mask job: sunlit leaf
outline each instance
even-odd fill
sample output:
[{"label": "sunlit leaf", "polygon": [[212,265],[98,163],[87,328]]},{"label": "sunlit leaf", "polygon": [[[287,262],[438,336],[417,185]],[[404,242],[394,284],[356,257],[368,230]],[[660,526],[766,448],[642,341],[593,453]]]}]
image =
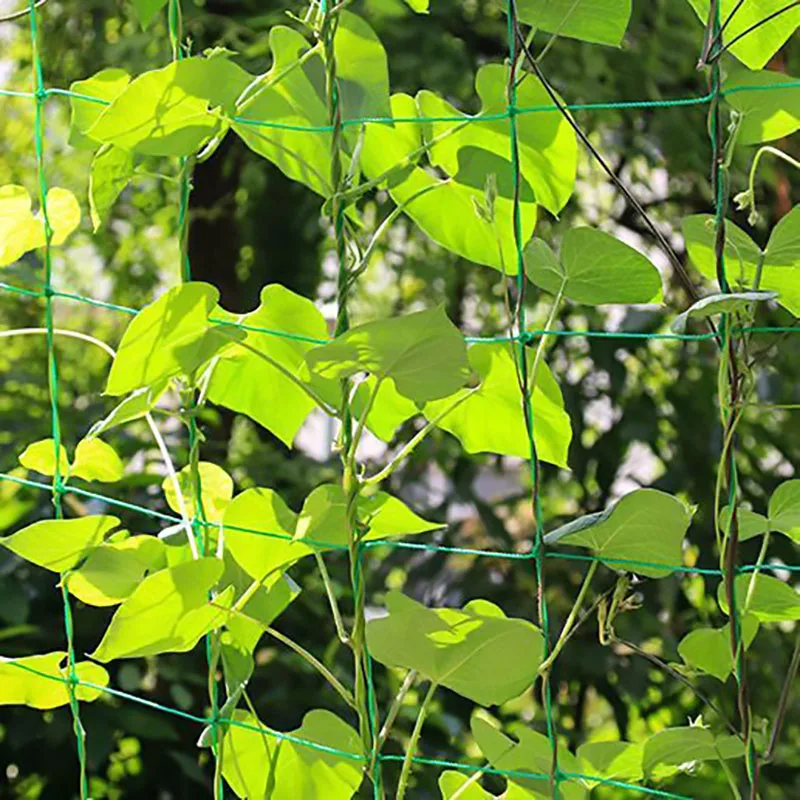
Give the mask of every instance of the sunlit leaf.
[{"label": "sunlit leaf", "polygon": [[654,303],[662,300],[661,276],[654,265],[643,255],[617,238],[599,230],[583,227],[568,229],[563,240],[559,259],[542,239],[533,239],[525,250],[526,273],[534,284],[554,295],[562,293],[564,297],[578,303],[593,305],[616,303]]},{"label": "sunlit leaf", "polygon": [[[55,444],[53,439],[48,438],[30,444],[20,455],[18,459],[20,464],[27,469],[49,476],[54,475],[56,470]],[[67,452],[63,445],[59,445],[59,473],[63,478],[69,471],[69,462]]]},{"label": "sunlit leaf", "polygon": [[[70,702],[68,687],[69,671],[66,652],[58,651],[49,653],[10,659],[0,657],[0,705],[23,705],[42,710],[51,709],[66,705]],[[91,702],[103,694],[102,687],[108,686],[109,676],[105,669],[99,665],[86,661],[75,663],[75,675],[78,680],[96,685],[101,688],[97,688],[79,685],[75,687],[75,696],[80,701]]]},{"label": "sunlit leaf", "polygon": [[[249,713],[236,711],[233,718],[236,724],[226,727],[222,749],[222,775],[239,798],[268,798],[280,800],[350,800],[362,781],[363,773],[362,747],[358,734],[337,716],[326,710],[312,710],[305,715],[301,726],[288,735],[319,745],[319,749],[276,736]],[[331,750],[354,754],[352,758],[333,754]]]},{"label": "sunlit leaf", "polygon": [[167,565],[162,541],[156,537],[142,535],[127,538],[117,542],[107,542],[93,549],[80,567],[68,573],[64,580],[69,592],[84,603],[95,606],[110,606],[122,602],[136,589],[147,573],[156,572]]},{"label": "sunlit leaf", "polygon": [[[69,137],[69,144],[76,148],[96,149],[101,144],[85,134],[97,120],[107,106],[123,92],[130,82],[130,75],[124,70],[117,68],[107,68],[86,79],[74,82],[70,86],[70,103],[71,113]],[[73,95],[81,95],[84,97],[77,97]]]},{"label": "sunlit leaf", "polygon": [[[736,577],[734,585],[737,608],[741,611],[743,607],[763,623],[800,620],[800,593],[792,586],[770,575],[759,573],[755,574],[741,574]],[[719,584],[717,595],[718,602],[724,613],[729,613],[724,581]],[[751,593],[751,581],[755,581]]]},{"label": "sunlit leaf", "polygon": [[106,394],[118,396],[181,374],[190,375],[233,341],[242,336],[238,331],[209,322],[209,316],[219,297],[218,290],[209,284],[194,282],[174,287],[153,303],[139,311],[127,328],[117,351],[107,383]]},{"label": "sunlit leaf", "polygon": [[130,421],[143,417],[153,409],[166,389],[167,381],[161,381],[149,386],[142,387],[131,392],[131,394],[123,400],[105,417],[94,424],[87,433],[87,438],[95,437],[112,428]]},{"label": "sunlit leaf", "polygon": [[[407,420],[419,414],[419,409],[415,403],[398,392],[391,381],[381,381],[366,420],[366,426],[373,434],[385,442],[389,442],[393,438],[398,427]],[[353,415],[356,419],[361,419],[365,411],[370,398],[375,389],[377,381],[373,376],[369,376],[359,384],[353,396],[351,407]]]},{"label": "sunlit leaf", "polygon": [[[641,745],[623,741],[598,741],[585,743],[578,747],[576,754],[578,759],[582,764],[581,773],[589,775],[594,775],[603,778],[629,782],[640,780],[643,776],[642,766],[643,750]],[[591,786],[596,785],[594,781],[586,781]]]},{"label": "sunlit leaf", "polygon": [[133,0],[137,15],[143,28],[147,28],[158,12],[166,5],[168,0]]},{"label": "sunlit leaf", "polygon": [[[719,629],[698,627],[688,633],[678,645],[678,652],[686,664],[714,676],[724,682],[733,670],[733,662],[731,651],[730,623]],[[759,624],[755,616],[747,614],[740,620],[742,636],[745,648],[749,647],[758,630]]]},{"label": "sunlit leaf", "polygon": [[785,534],[800,544],[800,479],[792,479],[784,482],[778,486],[771,496],[768,510],[770,528]]},{"label": "sunlit leaf", "polygon": [[517,13],[519,20],[537,30],[599,44],[614,46],[620,46],[631,15],[631,0],[517,0]]},{"label": "sunlit leaf", "polygon": [[[715,738],[710,730],[698,726],[669,728],[658,732],[649,738],[644,745],[643,765],[645,774],[650,775],[657,766],[677,767],[699,761],[717,760],[721,757],[727,759],[741,757],[744,753],[744,746],[739,739],[739,748],[731,747],[726,736]],[[725,746],[718,746],[719,740],[725,740]]]},{"label": "sunlit leaf", "polygon": [[215,558],[202,558],[159,571],[146,577],[116,611],[100,643],[90,657],[104,663],[121,658],[143,657],[168,652],[184,652],[193,648],[201,637],[224,622],[228,612],[218,607],[230,604],[233,590],[217,597],[213,605],[208,602],[208,595],[223,573],[223,562]]},{"label": "sunlit leaf", "polygon": [[370,373],[379,379],[391,379],[400,394],[416,402],[421,403],[447,396],[462,386],[469,376],[464,340],[459,331],[448,319],[443,306],[432,309],[368,323],[353,328],[329,343],[308,352],[307,360],[311,370],[326,378],[342,378],[362,372]]},{"label": "sunlit leaf", "polygon": [[[427,403],[424,408],[425,416],[430,420],[436,419],[461,397],[466,398],[436,424],[455,435],[468,453],[489,452],[524,458],[530,458],[530,449],[522,404],[522,398],[511,348],[508,343],[481,343],[470,346],[468,353],[469,364],[482,380],[478,388],[464,388],[446,398]],[[538,369],[536,385],[532,398],[532,408],[534,420],[534,436],[538,457],[546,462],[567,468],[567,456],[572,434],[570,419],[565,410],[560,389],[548,366],[542,362]],[[530,349],[525,349],[531,367],[533,359]]]},{"label": "sunlit leaf", "polygon": [[[551,799],[550,776],[553,766],[553,756],[551,744],[545,735],[524,727],[515,731],[517,741],[512,740],[479,716],[472,716],[471,730],[483,755],[494,769],[512,772],[508,777],[509,782],[525,790],[527,797]],[[570,778],[560,783],[559,787],[563,800],[582,800],[589,795],[582,780]],[[581,774],[579,762],[566,748],[560,747],[558,753],[558,766],[564,772]],[[538,777],[521,777],[518,772],[531,773]]]},{"label": "sunlit leaf", "polygon": [[21,557],[39,566],[55,572],[62,572],[75,567],[90,550],[100,544],[108,533],[120,525],[120,520],[112,516],[95,515],[72,519],[46,520],[34,523],[11,535],[0,539],[0,544]]},{"label": "sunlit leaf", "polygon": [[[225,509],[229,504],[233,496],[234,487],[232,479],[224,469],[214,463],[202,461],[198,463],[198,474],[200,485],[200,497],[204,518],[210,522],[220,522]],[[169,507],[178,514],[183,512],[190,518],[200,515],[197,506],[197,489],[195,485],[191,467],[187,465],[176,474],[184,505],[182,509],[173,481],[168,475],[161,483]]]},{"label": "sunlit leaf", "polygon": [[498,704],[517,696],[530,686],[534,680],[543,655],[543,637],[537,628],[525,620],[506,617],[498,607],[485,600],[473,600],[460,610],[447,608],[429,609],[397,592],[390,592],[385,599],[389,615],[370,620],[367,625],[367,643],[371,657],[386,666],[417,670],[421,675],[482,705]]},{"label": "sunlit leaf", "polygon": [[134,161],[130,152],[111,145],[103,145],[94,156],[91,167],[89,182],[89,194],[90,210],[93,228],[95,233],[107,217],[119,195],[128,184],[134,173]]},{"label": "sunlit leaf", "polygon": [[659,579],[682,567],[682,543],[693,514],[679,498],[654,489],[638,489],[626,495],[605,511],[579,518],[547,534],[544,541],[550,544],[562,542],[588,548],[612,569],[620,569]]},{"label": "sunlit leaf", "polygon": [[319,342],[328,338],[328,330],[323,316],[311,300],[304,298],[277,284],[272,284],[262,289],[260,306],[252,312],[239,317],[217,309],[212,318],[241,323],[251,328],[261,328],[275,333],[263,333],[250,330],[244,331],[243,346],[233,346],[218,360],[212,374],[208,392],[209,399],[213,402],[247,415],[265,427],[289,447],[309,413],[316,405],[310,394],[300,385],[310,380],[304,356]]},{"label": "sunlit leaf", "polygon": [[80,441],[76,447],[74,459],[70,469],[70,476],[81,478],[89,481],[114,482],[122,478],[124,471],[124,464],[113,448],[98,438],[87,438]]},{"label": "sunlit leaf", "polygon": [[727,92],[726,101],[742,115],[737,139],[738,143],[745,145],[771,141],[791,135],[800,127],[800,87],[776,89],[760,90],[764,87],[796,82],[794,78],[784,73],[763,70],[755,73],[744,69],[736,69],[731,72],[725,83],[726,87],[755,88],[753,91]]}]

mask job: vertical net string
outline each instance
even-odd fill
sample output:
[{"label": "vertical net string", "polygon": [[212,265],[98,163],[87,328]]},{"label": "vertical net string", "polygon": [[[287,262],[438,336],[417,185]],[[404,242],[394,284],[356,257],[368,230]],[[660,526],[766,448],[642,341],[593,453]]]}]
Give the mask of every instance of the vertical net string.
[{"label": "vertical net string", "polygon": [[[544,529],[540,493],[540,469],[534,437],[534,418],[529,381],[525,335],[526,328],[524,243],[522,232],[520,199],[521,175],[517,121],[517,54],[516,37],[517,21],[515,0],[508,0],[507,8],[509,59],[509,74],[507,92],[507,109],[511,147],[510,152],[513,176],[513,232],[516,254],[516,315],[517,337],[514,348],[520,383],[522,408],[529,442],[529,464],[532,487],[532,500],[535,525],[534,558],[538,598],[538,613],[544,641],[544,659],[549,655],[549,618],[545,590],[544,561]],[[552,794],[554,798],[560,798],[557,740],[553,716],[550,671],[546,670],[542,676],[542,703],[544,707],[547,735],[552,751],[552,760],[550,773]]]},{"label": "vertical net string", "polygon": [[[62,497],[65,491],[64,481],[61,472],[61,429],[58,405],[59,387],[58,364],[55,350],[54,317],[52,279],[53,270],[51,249],[52,231],[48,212],[47,199],[48,188],[47,184],[44,149],[44,107],[48,98],[44,84],[37,22],[36,1],[29,0],[28,11],[29,16],[35,104],[34,144],[38,183],[38,190],[45,236],[44,255],[44,294],[49,403],[50,407],[51,434],[54,444],[55,465],[52,486],[52,498],[55,519],[63,519]],[[81,800],[89,799],[86,747],[86,732],[82,723],[77,695],[78,677],[76,673],[72,613],[64,573],[60,581],[63,611],[63,623],[67,647],[67,688],[79,763],[79,785]]]}]

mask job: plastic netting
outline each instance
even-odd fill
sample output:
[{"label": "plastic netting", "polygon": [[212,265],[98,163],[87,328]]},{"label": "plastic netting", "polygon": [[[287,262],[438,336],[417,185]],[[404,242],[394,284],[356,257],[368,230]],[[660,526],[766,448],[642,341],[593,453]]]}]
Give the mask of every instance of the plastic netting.
[{"label": "plastic netting", "polygon": [[[719,59],[712,59],[710,89],[696,96],[670,99],[578,104],[561,103],[552,92],[553,104],[530,107],[517,106],[517,74],[524,62],[535,68],[517,19],[514,0],[507,1],[509,78],[507,107],[504,113],[476,115],[467,119],[467,123],[508,120],[514,178],[513,235],[517,257],[515,335],[465,338],[468,343],[504,341],[514,343],[530,450],[530,472],[536,533],[532,551],[525,553],[475,549],[405,541],[380,540],[357,543],[351,589],[354,596],[364,591],[362,563],[372,548],[399,548],[531,562],[539,588],[545,584],[545,564],[550,559],[598,562],[594,556],[560,552],[546,547],[539,486],[538,463],[533,433],[536,424],[527,372],[526,345],[542,336],[687,341],[713,341],[723,353],[733,337],[742,334],[791,334],[800,332],[800,327],[735,327],[725,314],[719,330],[702,333],[527,329],[524,298],[526,288],[520,214],[520,175],[517,117],[530,114],[567,114],[574,111],[631,110],[696,106],[709,107],[716,228],[724,228],[724,188],[721,176],[719,103],[724,96],[744,92],[764,92],[800,87],[800,82],[792,81],[756,86],[735,86],[722,90]],[[136,309],[53,288],[52,230],[48,216],[44,108],[51,98],[73,98],[103,104],[107,101],[44,84],[37,21],[39,3],[30,0],[28,9],[33,69],[31,93],[0,89],[0,95],[32,100],[35,104],[34,145],[40,202],[45,226],[44,279],[40,290],[0,282],[0,291],[44,300],[50,414],[56,469],[51,484],[0,473],[1,480],[52,493],[56,519],[63,518],[62,500],[68,493],[174,525],[183,523],[182,518],[67,484],[60,473],[58,456],[62,439],[58,405],[59,376],[55,345],[54,304],[58,300],[82,303],[129,315],[137,314]],[[212,748],[216,751],[221,726],[239,727],[345,759],[362,762],[369,771],[375,799],[383,796],[381,763],[403,760],[403,756],[375,752],[365,755],[327,747],[316,742],[223,717],[214,695],[210,716],[202,717],[123,691],[79,679],[76,673],[72,615],[69,594],[62,580],[63,621],[68,657],[66,677],[60,678],[17,663],[21,669],[67,684],[80,766],[80,797],[90,797],[85,738],[76,690],[83,686],[210,728]],[[569,779],[582,779],[655,797],[682,798],[687,796],[600,776],[562,771],[558,764],[558,734],[549,683],[549,673],[545,673],[542,693],[547,733],[554,755],[551,773],[505,770],[415,756],[412,763],[462,772],[550,780],[554,797],[561,797],[560,784]],[[417,125],[435,122],[466,122],[462,116],[341,119],[334,58],[328,58],[328,126],[300,126],[236,118],[239,124],[297,131],[332,134],[332,186],[339,186],[341,133],[345,127],[391,123]],[[602,563],[635,572],[637,567],[653,567],[722,578],[765,571],[800,572],[800,564],[726,564],[724,569],[698,568],[677,564],[603,557]],[[349,324],[343,201],[334,194],[331,207],[339,271],[339,286],[336,336],[348,330]],[[183,58],[179,0],[169,0],[168,18],[174,60]],[[185,238],[191,185],[190,171],[181,169],[177,226]],[[246,331],[322,344],[328,341],[241,323],[211,319]],[[725,28],[731,20],[720,20],[719,3],[711,2],[712,47],[722,51]],[[367,653],[366,671],[372,741],[377,739],[377,712],[372,681],[372,660]],[[322,39],[333,37],[339,7],[319,0],[324,21]],[[546,594],[540,590],[538,611],[547,657],[550,639]],[[198,496],[198,513],[191,522],[198,546],[202,549],[204,529],[219,525],[204,518]],[[732,503],[737,494],[735,451],[729,447],[729,499]],[[193,279],[185,241],[181,247],[181,274],[184,282]],[[189,450],[198,447],[196,419],[189,415]],[[739,637],[739,615],[734,594],[730,612],[735,637]],[[333,550],[348,550],[350,546],[306,539],[307,543]],[[231,526],[236,530],[281,539],[287,535]],[[724,253],[716,253],[722,270],[721,291],[730,292],[724,269]],[[737,679],[741,682],[742,658],[737,659]],[[746,754],[751,771],[755,754],[752,750]]]}]

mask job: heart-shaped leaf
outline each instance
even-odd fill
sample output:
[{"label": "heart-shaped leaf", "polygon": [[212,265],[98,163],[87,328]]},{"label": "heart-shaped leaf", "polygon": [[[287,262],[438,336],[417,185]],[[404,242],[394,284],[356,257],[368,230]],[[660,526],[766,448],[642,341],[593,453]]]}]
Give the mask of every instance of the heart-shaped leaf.
[{"label": "heart-shaped leaf", "polygon": [[771,529],[782,533],[792,538],[795,542],[800,543],[800,479],[792,479],[784,482],[778,486],[771,496],[768,508],[769,524]]},{"label": "heart-shaped leaf", "polygon": [[[600,778],[622,781],[639,781],[643,776],[642,764],[643,754],[643,749],[641,745],[622,741],[598,741],[585,743],[578,747],[576,754],[582,765],[580,772],[596,776]],[[592,787],[600,782],[586,781]]]},{"label": "heart-shaped leaf", "polygon": [[800,87],[796,87],[767,90],[763,88],[797,81],[784,73],[765,70],[757,72],[741,69],[736,69],[731,72],[725,82],[725,87],[747,89],[752,87],[752,91],[726,92],[726,101],[743,116],[739,125],[737,142],[744,145],[756,144],[783,138],[792,134],[800,127]]},{"label": "heart-shaped leaf", "polygon": [[631,14],[631,0],[520,0],[517,4],[517,14],[519,19],[536,30],[589,42],[617,47],[621,45]]},{"label": "heart-shaped leaf", "polygon": [[605,511],[579,518],[545,535],[545,543],[553,544],[559,541],[588,548],[611,568],[628,570],[649,577],[660,578],[682,567],[682,543],[693,513],[676,497],[654,489],[639,489],[625,496]]},{"label": "heart-shaped leaf", "polygon": [[[684,637],[678,646],[678,652],[686,664],[714,676],[724,682],[734,669],[731,651],[730,627],[728,623],[721,629],[706,628],[696,628]],[[749,647],[758,630],[759,624],[756,617],[748,614],[741,619],[741,633],[745,648]]]},{"label": "heart-shaped leaf", "polygon": [[675,767],[688,766],[697,761],[737,758],[744,755],[744,747],[740,739],[730,736],[722,736],[715,738],[710,730],[697,726],[689,726],[666,729],[658,732],[649,738],[644,745],[643,767],[646,774],[650,776],[658,766]]},{"label": "heart-shaped leaf", "polygon": [[[198,463],[198,475],[200,483],[200,500],[205,519],[211,522],[220,522],[224,511],[232,500],[234,488],[233,481],[226,471],[214,463],[202,461]],[[200,515],[196,505],[197,493],[192,474],[191,466],[186,466],[177,473],[178,482],[183,500],[186,516],[190,518]],[[168,475],[161,484],[169,507],[178,514],[183,511],[172,479]]]},{"label": "heart-shaped leaf", "polygon": [[524,620],[506,617],[498,607],[485,600],[473,600],[462,609],[429,609],[397,592],[390,592],[386,600],[388,615],[367,622],[367,643],[371,657],[386,666],[417,670],[424,677],[482,705],[499,704],[519,695],[534,682],[543,655],[543,637],[535,626]]},{"label": "heart-shaped leaf", "polygon": [[[758,574],[741,574],[736,577],[734,586],[737,607],[740,611],[743,607],[760,621],[766,623],[770,622],[791,621],[800,619],[800,594],[790,585],[770,575]],[[724,582],[721,582],[718,588],[717,597],[721,609],[727,614],[729,610]],[[755,582],[751,593],[751,582]]]}]

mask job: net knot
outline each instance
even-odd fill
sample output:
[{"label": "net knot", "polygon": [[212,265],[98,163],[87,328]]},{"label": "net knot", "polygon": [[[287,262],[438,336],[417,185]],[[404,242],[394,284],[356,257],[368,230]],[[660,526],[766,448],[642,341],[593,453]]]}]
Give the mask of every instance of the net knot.
[{"label": "net knot", "polygon": [[518,338],[519,342],[524,345],[530,344],[534,341],[536,337],[534,333],[528,330],[524,330],[519,333]]},{"label": "net knot", "polygon": [[68,492],[68,488],[61,476],[57,476],[53,483],[52,489],[53,493],[58,495],[62,495]]},{"label": "net knot", "polygon": [[42,295],[46,298],[51,298],[56,295],[56,291],[49,285],[45,285],[42,291]]},{"label": "net knot", "polygon": [[513,104],[509,104],[507,107],[507,114],[510,119],[515,118],[519,113],[519,108]]},{"label": "net knot", "polygon": [[34,94],[37,103],[42,103],[47,100],[48,95],[48,91],[43,86],[39,86],[36,90]]},{"label": "net knot", "polygon": [[569,780],[569,775],[563,771],[557,766],[553,773],[553,777],[557,785],[565,781]]},{"label": "net knot", "polygon": [[538,559],[543,555],[544,549],[542,541],[536,539],[530,552],[531,559]]}]

